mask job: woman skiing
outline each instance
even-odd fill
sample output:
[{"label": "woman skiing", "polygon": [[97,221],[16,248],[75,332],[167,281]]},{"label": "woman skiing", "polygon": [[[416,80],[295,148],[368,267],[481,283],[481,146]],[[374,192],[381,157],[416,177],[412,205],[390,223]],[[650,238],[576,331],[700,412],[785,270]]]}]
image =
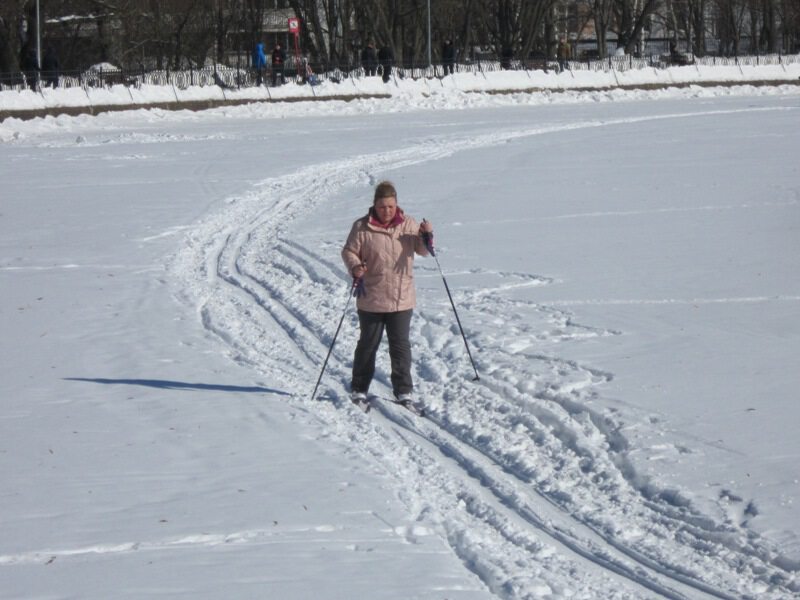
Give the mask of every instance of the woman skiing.
[{"label": "woman skiing", "polygon": [[411,373],[412,356],[409,335],[411,318],[416,299],[413,275],[414,254],[429,255],[422,234],[432,234],[432,225],[424,219],[420,225],[397,206],[397,191],[391,182],[383,181],[376,186],[373,203],[367,215],[355,221],[341,253],[346,267],[355,280],[362,280],[364,293],[359,295],[357,304],[360,327],[360,336],[354,355],[351,385],[351,400],[358,404],[367,402],[367,393],[374,374],[377,351],[385,329],[388,337],[391,366],[391,383],[396,401],[407,404],[412,401],[413,383]]}]

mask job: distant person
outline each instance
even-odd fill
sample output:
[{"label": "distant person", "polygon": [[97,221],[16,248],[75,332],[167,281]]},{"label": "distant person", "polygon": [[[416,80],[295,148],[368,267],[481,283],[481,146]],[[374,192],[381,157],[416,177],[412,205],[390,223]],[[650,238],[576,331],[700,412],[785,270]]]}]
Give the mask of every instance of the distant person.
[{"label": "distant person", "polygon": [[266,56],[264,50],[264,43],[257,43],[252,55],[252,67],[256,74],[257,85],[261,86],[263,82],[263,74],[266,67]]},{"label": "distant person", "polygon": [[559,41],[557,48],[557,58],[559,66],[560,72],[565,71],[568,67],[568,62],[571,58],[571,48],[569,43],[563,36]]},{"label": "distant person", "polygon": [[388,83],[391,77],[392,67],[394,60],[393,50],[388,46],[384,44],[378,52],[378,60],[382,70],[383,83]]},{"label": "distant person", "polygon": [[280,43],[276,43],[271,55],[272,73],[272,85],[276,87],[278,75],[279,77],[280,75],[281,83],[285,85],[286,81],[284,72],[286,57],[286,53],[281,47]]},{"label": "distant person", "polygon": [[503,46],[501,53],[501,68],[509,71],[512,67],[512,62],[514,57],[513,48],[510,46]]},{"label": "distant person", "polygon": [[48,47],[42,61],[42,72],[45,85],[55,88],[58,84],[60,64],[57,57],[54,48],[51,46]]},{"label": "distant person", "polygon": [[677,42],[673,41],[670,44],[670,63],[674,65],[680,66],[684,66],[688,64],[688,60],[687,57],[677,50]]},{"label": "distant person", "polygon": [[303,82],[311,86],[315,86],[319,84],[319,79],[314,72],[307,59],[303,57],[302,61],[303,69]]},{"label": "distant person", "polygon": [[361,53],[361,64],[366,76],[373,76],[377,75],[378,57],[374,42],[370,41]]},{"label": "distant person", "polygon": [[442,62],[444,70],[444,76],[454,73],[454,67],[456,59],[456,55],[455,48],[451,40],[447,38],[442,47]]},{"label": "distant person", "polygon": [[36,51],[33,49],[29,49],[23,57],[21,66],[27,83],[31,90],[36,90],[39,71],[39,66]]}]

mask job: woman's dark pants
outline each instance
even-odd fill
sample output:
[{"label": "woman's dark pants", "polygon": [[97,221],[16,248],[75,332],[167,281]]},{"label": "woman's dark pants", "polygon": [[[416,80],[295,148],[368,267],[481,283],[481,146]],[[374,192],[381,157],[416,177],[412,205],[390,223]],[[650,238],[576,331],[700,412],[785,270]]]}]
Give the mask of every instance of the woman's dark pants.
[{"label": "woman's dark pants", "polygon": [[412,353],[409,339],[410,333],[410,324],[413,310],[385,313],[374,313],[359,310],[360,336],[354,356],[351,387],[353,391],[367,392],[375,372],[376,355],[385,329],[387,334],[391,364],[391,382],[394,394],[411,393],[413,386],[411,371]]}]

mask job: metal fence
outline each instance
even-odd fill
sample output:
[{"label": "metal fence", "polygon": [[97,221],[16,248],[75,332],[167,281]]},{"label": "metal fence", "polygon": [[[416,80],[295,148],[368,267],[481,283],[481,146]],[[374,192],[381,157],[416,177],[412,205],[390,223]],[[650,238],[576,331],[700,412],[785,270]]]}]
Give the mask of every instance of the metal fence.
[{"label": "metal fence", "polygon": [[762,55],[731,57],[718,57],[714,56],[696,57],[691,54],[681,54],[679,61],[669,54],[658,54],[642,58],[638,58],[631,55],[619,56],[613,56],[600,60],[568,61],[568,69],[575,71],[583,70],[596,71],[616,71],[621,72],[649,68],[663,69],[673,66],[744,66],[783,65],[800,63],[800,55]]},{"label": "metal fence", "polygon": [[[271,87],[273,83],[272,73],[268,67],[260,75],[256,70],[216,65],[198,69],[178,70],[124,70],[111,67],[92,68],[81,72],[23,72],[0,74],[0,91],[29,89],[40,90],[47,87],[58,88],[94,88],[120,85],[139,88],[143,85],[173,86],[177,89],[185,89],[194,86],[217,86],[228,89],[249,88],[260,84]],[[572,71],[626,71],[649,68],[664,68],[678,64],[669,54],[638,58],[631,55],[613,56],[603,59],[571,60],[563,62],[563,68]],[[362,67],[301,64],[299,70],[292,60],[284,70],[285,81],[300,84],[314,84],[324,81],[341,82],[350,78],[360,79],[367,76]],[[478,74],[501,71],[561,71],[562,67],[557,60],[543,59],[523,60],[482,60],[454,65],[454,72]],[[683,54],[680,64],[704,66],[738,66],[783,65],[800,63],[800,55],[779,55],[775,54],[733,57],[695,57]],[[392,78],[429,79],[444,77],[447,72],[442,65],[426,65],[415,67],[392,67]],[[382,68],[378,67],[378,76],[382,76]]]}]

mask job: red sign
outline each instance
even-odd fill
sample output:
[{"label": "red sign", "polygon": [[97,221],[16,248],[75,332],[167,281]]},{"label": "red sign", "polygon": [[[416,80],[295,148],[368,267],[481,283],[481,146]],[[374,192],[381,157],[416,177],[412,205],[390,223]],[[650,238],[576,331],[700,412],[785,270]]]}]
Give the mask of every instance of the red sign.
[{"label": "red sign", "polygon": [[295,34],[299,33],[300,24],[298,18],[288,18],[288,28],[289,32]]}]

